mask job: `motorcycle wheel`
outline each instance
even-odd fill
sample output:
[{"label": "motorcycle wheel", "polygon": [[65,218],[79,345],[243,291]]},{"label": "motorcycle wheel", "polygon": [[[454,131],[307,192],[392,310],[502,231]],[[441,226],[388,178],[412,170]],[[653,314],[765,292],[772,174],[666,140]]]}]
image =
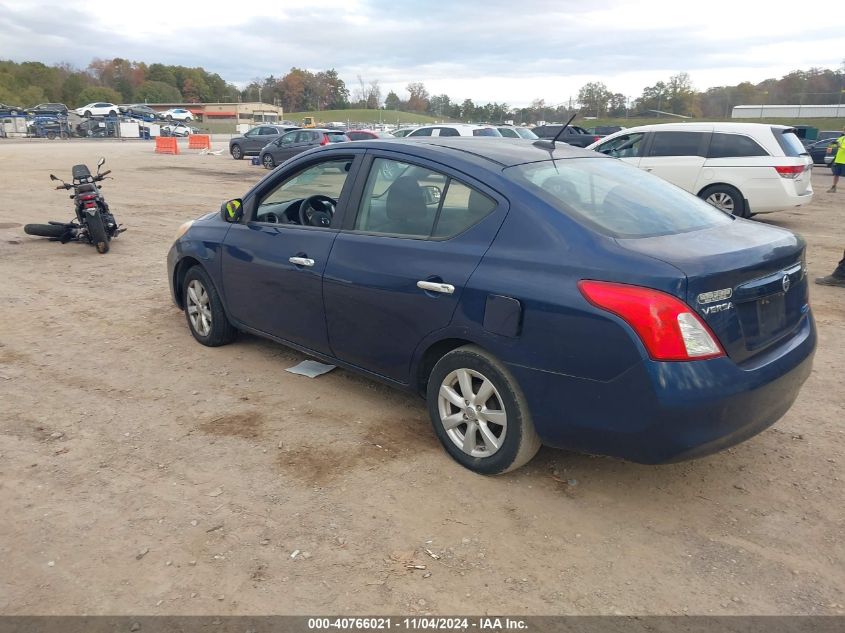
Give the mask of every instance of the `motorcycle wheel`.
[{"label": "motorcycle wheel", "polygon": [[104,225],[100,211],[98,209],[94,214],[88,215],[86,221],[88,229],[89,238],[92,243],[100,254],[104,254],[108,252],[109,248],[109,237]]},{"label": "motorcycle wheel", "polygon": [[29,235],[60,239],[68,229],[62,225],[44,224],[28,224],[24,226],[24,232]]}]

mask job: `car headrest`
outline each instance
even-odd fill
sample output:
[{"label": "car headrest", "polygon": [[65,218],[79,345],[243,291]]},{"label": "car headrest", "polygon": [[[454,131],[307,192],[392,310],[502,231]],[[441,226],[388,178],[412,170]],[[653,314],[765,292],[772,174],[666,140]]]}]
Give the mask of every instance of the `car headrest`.
[{"label": "car headrest", "polygon": [[426,217],[427,212],[424,193],[417,180],[411,176],[402,176],[393,183],[388,190],[386,201],[386,215],[393,220],[413,220]]}]

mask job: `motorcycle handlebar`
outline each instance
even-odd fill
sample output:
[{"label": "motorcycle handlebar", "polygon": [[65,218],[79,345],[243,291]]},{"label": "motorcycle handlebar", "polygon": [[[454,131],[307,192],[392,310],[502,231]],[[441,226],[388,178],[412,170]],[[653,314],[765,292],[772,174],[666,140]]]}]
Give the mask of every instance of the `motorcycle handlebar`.
[{"label": "motorcycle handlebar", "polygon": [[98,175],[96,179],[99,180],[101,180],[111,173],[111,170],[106,170],[106,171]]}]

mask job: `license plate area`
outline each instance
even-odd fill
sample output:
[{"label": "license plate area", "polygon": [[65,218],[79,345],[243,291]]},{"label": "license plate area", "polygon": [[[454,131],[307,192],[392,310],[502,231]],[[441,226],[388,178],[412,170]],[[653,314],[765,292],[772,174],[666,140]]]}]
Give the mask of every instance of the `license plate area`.
[{"label": "license plate area", "polygon": [[778,293],[737,305],[747,349],[754,350],[770,342],[788,328],[786,297],[785,293]]}]

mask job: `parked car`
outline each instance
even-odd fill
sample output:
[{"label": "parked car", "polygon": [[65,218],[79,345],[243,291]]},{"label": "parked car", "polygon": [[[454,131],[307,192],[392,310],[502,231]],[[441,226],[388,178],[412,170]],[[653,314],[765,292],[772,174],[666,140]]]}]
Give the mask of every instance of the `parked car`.
[{"label": "parked car", "polygon": [[407,138],[423,136],[432,137],[467,136],[478,136],[501,137],[500,133],[495,127],[488,125],[460,124],[447,124],[427,125],[416,128],[405,137]]},{"label": "parked car", "polygon": [[595,136],[600,138],[620,131],[626,128],[619,126],[597,126],[586,129],[587,133]]},{"label": "parked car", "polygon": [[825,138],[827,139],[818,140],[810,144],[806,148],[814,164],[826,165],[825,157],[831,153],[829,150],[835,138]]},{"label": "parked car", "polygon": [[[601,137],[594,134],[590,134],[582,127],[575,125],[568,125],[558,140],[576,147],[586,147],[600,139]],[[542,139],[554,139],[560,132],[565,124],[545,124],[536,127],[532,130],[536,135]]]},{"label": "parked car", "polygon": [[192,121],[195,117],[191,111],[181,108],[172,108],[159,113],[159,116],[163,119],[167,120]]},{"label": "parked car", "polygon": [[288,132],[264,147],[259,154],[259,160],[266,169],[272,169],[283,162],[296,155],[309,149],[350,140],[344,132],[337,130],[321,129],[310,128],[312,129],[301,129]]},{"label": "parked car", "polygon": [[117,126],[113,120],[107,120],[102,117],[92,117],[84,120],[77,124],[75,130],[77,135],[81,137],[112,137],[117,135]]},{"label": "parked car", "polygon": [[200,133],[200,130],[181,122],[171,123],[160,126],[160,132],[162,136],[185,137],[194,134]]},{"label": "parked car", "polygon": [[609,136],[589,147],[595,151],[615,157],[661,177],[729,213],[743,217],[805,205],[812,201],[813,193],[811,178],[812,160],[792,128],[778,125],[727,122],[723,123],[674,123],[633,127]]},{"label": "parked car", "polygon": [[106,102],[95,102],[86,105],[79,108],[75,109],[76,114],[86,117],[99,116],[116,116],[119,111],[119,107],[114,104]]},{"label": "parked car", "polygon": [[381,138],[383,139],[396,138],[392,133],[376,130],[362,130],[349,130],[345,132],[351,141],[369,140]]},{"label": "parked car", "polygon": [[294,125],[270,125],[264,124],[252,128],[243,135],[231,138],[229,142],[229,151],[233,158],[239,160],[245,156],[254,155],[258,155],[263,148],[270,143],[276,140],[282,135],[290,131],[302,129]]},{"label": "parked car", "polygon": [[497,129],[502,136],[506,138],[519,138],[535,140],[539,138],[534,132],[527,128],[516,126],[497,126]]},{"label": "parked car", "polygon": [[24,114],[24,110],[18,107],[0,103],[0,116],[19,116]]},{"label": "parked car", "polygon": [[57,103],[41,103],[43,104],[38,104],[27,110],[27,114],[35,116],[48,115],[61,115],[66,116],[69,112],[68,108],[65,104]]},{"label": "parked car", "polygon": [[144,104],[132,104],[130,105],[126,105],[120,106],[121,112],[133,117],[139,118],[145,121],[154,121],[159,119],[159,112]]},{"label": "parked car", "polygon": [[[266,176],[241,197],[223,203],[220,209],[181,226],[167,259],[171,292],[197,342],[211,347],[229,343],[239,330],[272,339],[322,360],[424,396],[437,438],[456,461],[481,474],[503,473],[529,461],[541,444],[650,463],[687,459],[721,450],[761,432],[787,412],[810,373],[817,335],[809,304],[804,240],[787,230],[730,216],[658,178],[616,160],[559,143],[554,149],[513,139],[432,138],[425,141],[377,140],[331,145],[301,154]],[[415,414],[385,405],[371,416],[396,425]],[[337,383],[339,401],[351,387]]]}]

